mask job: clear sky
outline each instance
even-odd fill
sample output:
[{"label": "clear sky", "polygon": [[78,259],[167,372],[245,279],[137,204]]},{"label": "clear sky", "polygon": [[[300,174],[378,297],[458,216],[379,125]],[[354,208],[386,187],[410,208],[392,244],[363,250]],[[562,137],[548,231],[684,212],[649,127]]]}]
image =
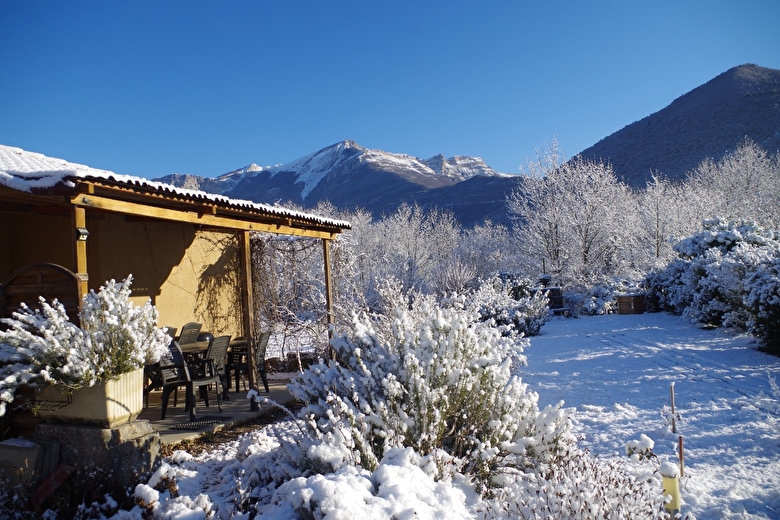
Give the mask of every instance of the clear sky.
[{"label": "clear sky", "polygon": [[347,138],[367,147],[426,158],[439,154],[480,156],[497,171],[513,173],[554,137],[565,155],[574,155],[621,128],[669,105],[675,98],[744,62],[780,70],[780,0],[527,1],[329,1],[325,0],[127,1],[0,0],[0,143],[112,171],[152,178],[174,172],[214,176],[254,163],[264,166],[288,162]]}]

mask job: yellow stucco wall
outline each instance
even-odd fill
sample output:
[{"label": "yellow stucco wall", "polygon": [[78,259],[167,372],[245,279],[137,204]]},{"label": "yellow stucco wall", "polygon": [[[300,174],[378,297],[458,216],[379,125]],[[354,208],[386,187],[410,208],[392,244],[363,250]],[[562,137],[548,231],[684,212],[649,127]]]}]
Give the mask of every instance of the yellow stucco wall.
[{"label": "yellow stucco wall", "polygon": [[215,335],[230,334],[235,337],[243,334],[240,283],[240,267],[238,261],[238,241],[233,233],[198,229],[191,225],[168,222],[128,220],[118,215],[109,215],[96,227],[97,241],[91,234],[88,249],[90,286],[96,286],[111,278],[119,280],[133,274],[133,295],[136,303],[141,304],[150,298],[159,311],[159,324],[179,328],[187,322],[194,321],[203,323],[203,330],[211,332]]},{"label": "yellow stucco wall", "polygon": [[[190,224],[135,219],[113,214],[97,214],[87,211],[87,227],[90,233],[87,243],[87,263],[90,289],[97,289],[108,279],[121,280],[133,274],[133,298],[136,304],[143,304],[150,298],[158,309],[160,326],[180,327],[187,322],[196,321],[203,324],[203,330],[215,334],[243,335],[240,270],[238,240],[236,234],[210,230],[201,230]],[[0,281],[20,267],[37,262],[53,262],[75,271],[73,245],[72,219],[61,216],[28,215],[20,216],[0,213],[0,237],[7,246],[0,254]]]}]

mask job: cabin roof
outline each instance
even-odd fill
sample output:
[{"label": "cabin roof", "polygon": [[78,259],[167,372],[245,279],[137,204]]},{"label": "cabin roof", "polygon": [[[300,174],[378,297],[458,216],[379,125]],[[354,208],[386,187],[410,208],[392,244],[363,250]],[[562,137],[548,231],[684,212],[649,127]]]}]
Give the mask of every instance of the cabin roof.
[{"label": "cabin roof", "polygon": [[[65,198],[68,204],[100,210],[135,214],[143,213],[143,206],[158,208],[158,212],[152,211],[149,215],[170,220],[182,220],[220,227],[276,232],[286,234],[291,230],[304,231],[288,233],[309,235],[314,231],[316,236],[334,235],[352,227],[349,222],[328,218],[275,205],[263,204],[175,186],[130,175],[119,174],[0,144],[0,186],[19,192],[20,200],[27,194],[31,196]],[[200,216],[193,220],[184,214],[194,213]],[[252,223],[263,224],[253,228]]]}]

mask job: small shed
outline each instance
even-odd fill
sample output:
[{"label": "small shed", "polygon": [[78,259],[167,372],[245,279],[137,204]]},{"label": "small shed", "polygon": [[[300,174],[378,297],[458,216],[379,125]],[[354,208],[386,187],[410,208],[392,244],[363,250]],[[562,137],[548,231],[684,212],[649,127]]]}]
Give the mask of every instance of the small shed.
[{"label": "small shed", "polygon": [[618,314],[641,314],[645,312],[645,294],[626,294],[617,296]]}]

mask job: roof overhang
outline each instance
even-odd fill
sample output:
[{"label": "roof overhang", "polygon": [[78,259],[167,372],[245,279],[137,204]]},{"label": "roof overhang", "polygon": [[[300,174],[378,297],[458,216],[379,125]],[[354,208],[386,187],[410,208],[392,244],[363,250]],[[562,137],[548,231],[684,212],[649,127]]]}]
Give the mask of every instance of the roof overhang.
[{"label": "roof overhang", "polygon": [[0,184],[0,199],[3,211],[13,213],[63,214],[71,212],[73,207],[84,207],[90,214],[115,213],[139,219],[160,220],[185,223],[207,228],[243,231],[255,231],[324,239],[334,239],[340,232],[352,228],[349,223],[285,208],[255,203],[251,201],[238,200],[194,190],[188,190],[143,179],[124,176],[112,177],[80,175],[62,177],[56,184],[44,187],[30,187],[26,192]]},{"label": "roof overhang", "polygon": [[315,238],[332,239],[339,233],[350,228],[349,223],[332,220],[283,208],[273,207],[196,192],[189,193],[178,190],[145,189],[141,186],[110,182],[100,179],[72,179],[75,185],[68,200],[71,205],[97,211],[123,214],[138,218],[179,222],[212,228],[246,231],[258,231]]}]

